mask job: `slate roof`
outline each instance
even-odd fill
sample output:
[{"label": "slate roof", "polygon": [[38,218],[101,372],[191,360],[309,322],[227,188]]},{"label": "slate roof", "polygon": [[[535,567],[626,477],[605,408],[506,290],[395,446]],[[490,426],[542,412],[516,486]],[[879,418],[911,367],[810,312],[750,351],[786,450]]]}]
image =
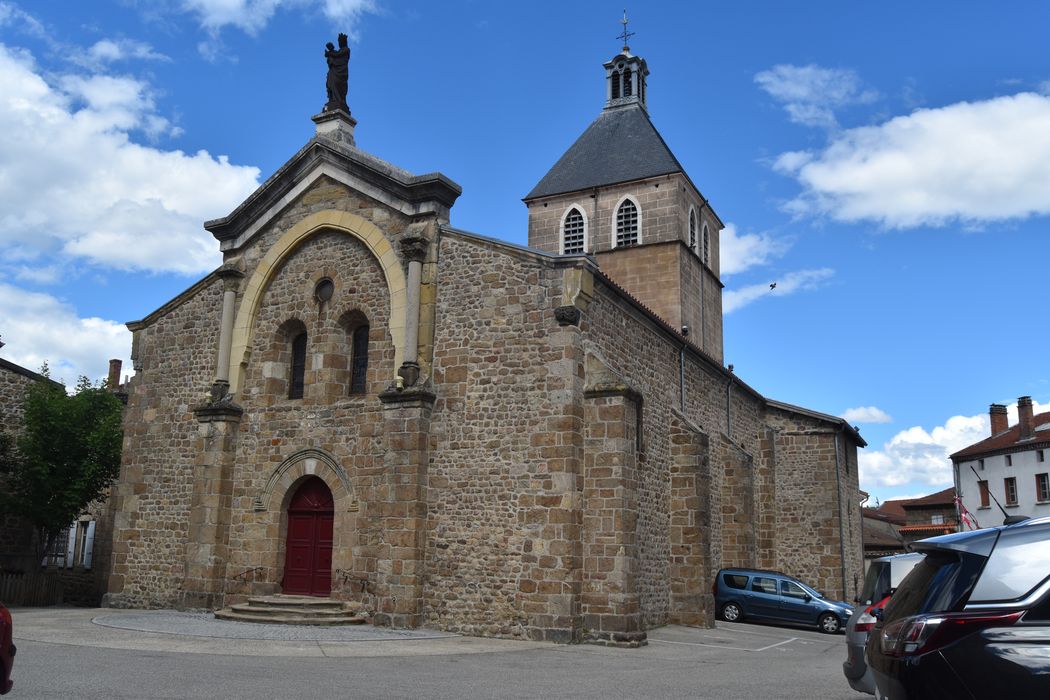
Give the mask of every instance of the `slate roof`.
[{"label": "slate roof", "polygon": [[950,458],[955,461],[959,461],[964,458],[983,454],[1015,447],[1028,447],[1037,442],[1041,443],[1050,440],[1050,430],[1045,426],[1050,426],[1050,411],[1035,415],[1032,420],[1033,432],[1033,439],[1022,441],[1020,437],[1020,425],[1016,424],[1007,430],[965,448],[951,455]]},{"label": "slate roof", "polygon": [[524,199],[526,200],[673,173],[685,173],[683,169],[653,125],[645,111],[637,104],[603,110],[599,115]]}]

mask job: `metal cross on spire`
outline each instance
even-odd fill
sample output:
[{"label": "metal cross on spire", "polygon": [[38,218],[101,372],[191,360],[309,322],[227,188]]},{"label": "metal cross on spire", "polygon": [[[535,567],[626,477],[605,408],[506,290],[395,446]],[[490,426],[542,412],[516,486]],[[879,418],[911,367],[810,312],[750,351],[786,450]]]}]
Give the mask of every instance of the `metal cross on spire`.
[{"label": "metal cross on spire", "polygon": [[616,37],[623,40],[624,45],[623,50],[629,52],[628,39],[636,34],[633,32],[629,32],[627,28],[628,26],[628,19],[626,9],[624,9],[623,19],[619,21],[623,26],[623,32]]}]

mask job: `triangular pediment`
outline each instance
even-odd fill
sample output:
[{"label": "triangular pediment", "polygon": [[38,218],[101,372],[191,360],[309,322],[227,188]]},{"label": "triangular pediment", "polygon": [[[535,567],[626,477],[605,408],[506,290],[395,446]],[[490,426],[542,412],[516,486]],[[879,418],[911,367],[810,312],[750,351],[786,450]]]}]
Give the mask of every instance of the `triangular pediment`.
[{"label": "triangular pediment", "polygon": [[205,222],[204,227],[218,239],[222,251],[234,250],[243,246],[320,178],[327,177],[409,216],[432,214],[446,224],[450,209],[463,190],[459,185],[441,173],[415,175],[354,147],[319,136],[310,141],[232,212],[226,217]]}]

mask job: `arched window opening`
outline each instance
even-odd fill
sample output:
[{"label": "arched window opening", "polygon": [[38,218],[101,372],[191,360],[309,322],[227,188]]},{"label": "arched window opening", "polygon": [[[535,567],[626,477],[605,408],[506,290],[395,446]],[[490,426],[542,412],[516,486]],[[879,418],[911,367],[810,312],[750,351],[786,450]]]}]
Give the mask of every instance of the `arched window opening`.
[{"label": "arched window opening", "polygon": [[616,247],[635,245],[638,243],[639,220],[637,208],[633,201],[628,199],[623,202],[617,210],[616,221]]},{"label": "arched window opening", "polygon": [[621,75],[619,71],[613,71],[611,78],[611,99],[618,99],[620,96],[620,87]]},{"label": "arched window opening", "polygon": [[703,252],[702,259],[705,264],[709,264],[710,260],[709,259],[710,252],[709,241],[709,234],[708,229],[706,223],[703,228],[702,238],[703,240]]},{"label": "arched window opening", "polygon": [[579,254],[585,252],[585,222],[582,213],[574,206],[565,217],[563,227],[563,254]]},{"label": "arched window opening", "polygon": [[354,330],[352,336],[352,348],[350,394],[367,394],[367,380],[369,337],[369,327],[366,323],[357,326]]},{"label": "arched window opening", "polygon": [[629,97],[633,94],[632,87],[632,72],[630,68],[625,68],[623,75],[623,93],[624,97]]},{"label": "arched window opening", "polygon": [[307,346],[307,332],[301,332],[292,339],[291,346],[291,360],[288,398],[293,399],[302,399],[304,392]]},{"label": "arched window opening", "polygon": [[697,225],[695,211],[691,209],[689,213],[689,248],[695,253],[697,246]]}]

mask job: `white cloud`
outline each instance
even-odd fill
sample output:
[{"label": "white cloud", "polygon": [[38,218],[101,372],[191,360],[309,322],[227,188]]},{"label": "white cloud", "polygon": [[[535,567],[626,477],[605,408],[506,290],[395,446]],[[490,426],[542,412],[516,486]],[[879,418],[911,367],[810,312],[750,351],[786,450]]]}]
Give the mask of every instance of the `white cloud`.
[{"label": "white cloud", "polygon": [[776,160],[775,170],[796,178],[802,186],[803,192],[786,207],[795,214],[825,215],[840,221],[874,221],[892,228],[907,228],[925,225],[972,224],[1050,214],[1050,97],[1029,92],[975,102],[962,102],[939,108],[918,110],[876,126],[849,129],[837,134],[823,151],[785,153]]},{"label": "white cloud", "polygon": [[13,27],[24,33],[41,39],[47,35],[43,26],[36,18],[22,10],[15,3],[5,2],[0,2],[0,27]]},{"label": "white cloud", "polygon": [[[879,450],[863,450],[858,454],[861,486],[864,490],[918,483],[943,488],[954,483],[949,455],[990,436],[990,422],[987,414],[972,416],[955,416],[929,431],[918,425],[899,432]],[[1008,407],[1010,425],[1016,424],[1017,407],[1015,403]],[[1046,411],[1050,406],[1033,402],[1035,414]]]},{"label": "white cloud", "polygon": [[[796,271],[783,276],[771,283],[762,283],[725,291],[723,295],[723,312],[729,314],[751,303],[767,296],[785,296],[801,291],[812,291],[822,287],[824,283],[834,275],[834,270],[827,268]],[[776,284],[775,288],[771,288],[771,284]]]},{"label": "white cloud", "polygon": [[222,262],[214,239],[202,229],[202,221],[227,214],[258,186],[258,168],[231,165],[225,156],[214,157],[202,150],[193,155],[136,144],[130,136],[137,131],[155,136],[171,130],[168,121],[156,113],[148,85],[131,77],[100,75],[62,75],[49,84],[36,68],[29,54],[0,45],[0,239],[6,263],[28,263],[60,252],[112,268],[200,274]]},{"label": "white cloud", "polygon": [[848,408],[841,416],[846,421],[852,424],[863,423],[888,423],[892,422],[892,418],[884,411],[874,406],[867,407]]},{"label": "white cloud", "polygon": [[[181,8],[185,11],[196,15],[202,27],[214,35],[227,26],[234,26],[249,34],[255,34],[265,27],[278,9],[316,9],[318,3],[307,0],[182,0]],[[352,35],[354,26],[362,14],[376,12],[377,8],[374,0],[323,0],[319,3],[322,14],[332,21],[346,24],[344,31]]]},{"label": "white cloud", "polygon": [[777,239],[767,234],[738,234],[734,223],[728,223],[719,235],[720,259],[720,270],[722,275],[730,275],[741,272],[753,267],[767,264],[773,258],[783,255],[791,245],[783,239]]},{"label": "white cloud", "polygon": [[782,103],[792,121],[803,125],[830,128],[837,126],[834,110],[848,105],[869,103],[877,99],[877,93],[864,87],[854,71],[846,69],[825,68],[816,65],[798,66],[782,64],[756,74],[754,80],[764,90],[775,99]]},{"label": "white cloud", "polygon": [[73,58],[80,64],[90,68],[99,68],[114,62],[132,60],[146,60],[170,62],[170,57],[154,51],[148,43],[124,38],[110,39],[100,39],[86,51],[83,56]]},{"label": "white cloud", "polygon": [[131,334],[123,324],[99,318],[80,318],[73,307],[47,294],[28,292],[0,282],[0,316],[3,320],[3,326],[0,330],[5,346],[2,351],[5,359],[37,372],[44,362],[48,362],[52,377],[71,387],[81,375],[88,377],[94,382],[107,377],[110,359],[117,358],[123,361],[123,375],[134,374],[130,360]]}]

